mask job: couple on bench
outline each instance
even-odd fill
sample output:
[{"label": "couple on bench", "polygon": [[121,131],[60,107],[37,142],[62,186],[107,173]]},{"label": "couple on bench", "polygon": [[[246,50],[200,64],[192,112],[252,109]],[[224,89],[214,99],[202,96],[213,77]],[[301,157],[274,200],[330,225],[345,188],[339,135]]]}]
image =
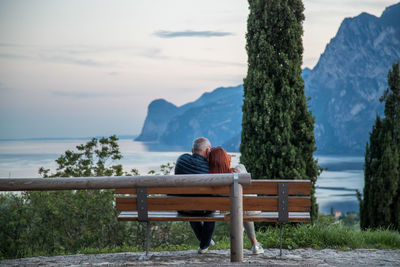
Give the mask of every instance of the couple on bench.
[{"label": "couple on bench", "polygon": [[[221,147],[211,148],[211,144],[207,138],[201,137],[193,141],[192,154],[182,154],[177,160],[175,168],[175,174],[196,174],[219,173],[233,173],[231,172],[245,173],[246,169],[244,165],[240,164],[233,168],[230,167],[231,161],[231,156],[227,154],[225,150]],[[209,247],[215,244],[212,237],[215,227],[215,222],[190,222],[191,227],[200,243],[198,253],[202,254],[206,253]],[[244,226],[246,233],[252,244],[252,254],[259,254],[264,252],[264,251],[261,245],[257,240],[255,235],[254,222],[244,222]],[[192,211],[191,215],[205,216],[211,213],[211,211]]]}]

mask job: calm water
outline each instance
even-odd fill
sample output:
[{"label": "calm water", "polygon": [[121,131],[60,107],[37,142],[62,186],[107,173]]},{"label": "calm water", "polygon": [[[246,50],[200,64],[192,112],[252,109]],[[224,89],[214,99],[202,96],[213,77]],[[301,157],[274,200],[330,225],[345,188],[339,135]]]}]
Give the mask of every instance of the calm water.
[{"label": "calm water", "polygon": [[[331,208],[344,212],[351,211],[358,211],[358,202],[355,195],[355,190],[358,189],[361,193],[364,185],[363,170],[364,157],[326,156],[317,156],[319,163],[322,167],[329,169],[322,173],[317,182],[317,189],[316,194],[320,212],[326,214],[330,212]],[[24,141],[0,141],[0,178],[40,177],[37,170],[42,166],[55,171],[56,165],[54,161],[68,149],[74,150],[77,145],[88,142],[81,139],[79,140],[42,140],[38,141],[34,140]],[[177,157],[184,152],[174,147],[159,146],[151,143],[135,142],[129,139],[121,139],[118,141],[123,158],[118,163],[122,164],[127,171],[133,168],[138,169],[141,174],[145,174],[151,170],[159,170],[161,164],[174,163]],[[238,163],[241,154],[236,154],[237,156],[233,158],[232,163],[233,165]]]}]

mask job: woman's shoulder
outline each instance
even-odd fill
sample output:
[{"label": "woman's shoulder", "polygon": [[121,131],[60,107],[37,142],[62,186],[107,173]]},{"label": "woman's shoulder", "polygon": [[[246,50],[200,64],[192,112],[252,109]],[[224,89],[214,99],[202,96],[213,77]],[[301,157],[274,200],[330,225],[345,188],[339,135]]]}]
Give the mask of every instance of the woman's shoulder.
[{"label": "woman's shoulder", "polygon": [[239,165],[236,165],[233,169],[237,170],[238,173],[247,173],[247,171],[246,167],[242,164],[237,164]]}]

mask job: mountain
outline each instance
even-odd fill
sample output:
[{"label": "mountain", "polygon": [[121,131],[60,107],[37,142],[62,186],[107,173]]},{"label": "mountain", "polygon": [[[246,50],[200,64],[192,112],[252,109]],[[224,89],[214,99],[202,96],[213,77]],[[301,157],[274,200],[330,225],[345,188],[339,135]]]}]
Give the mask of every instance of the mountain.
[{"label": "mountain", "polygon": [[[378,100],[387,86],[387,74],[394,61],[400,60],[400,3],[385,9],[381,17],[363,13],[353,18],[346,18],[342,23],[335,37],[330,41],[315,67],[311,69],[304,69],[302,75],[305,82],[306,96],[312,97],[308,103],[316,119],[315,126],[315,136],[318,149],[316,153],[325,154],[362,154],[372,126],[377,114],[382,114],[383,106]],[[233,87],[224,87],[218,88],[211,92],[203,94],[198,100],[178,107],[164,100],[155,100],[150,104],[142,132],[136,140],[144,141],[157,141],[164,144],[180,146],[186,150],[190,150],[193,139],[200,136],[207,136],[214,146],[221,145],[229,151],[238,151],[240,143],[241,123],[243,95],[243,85]]]},{"label": "mountain", "polygon": [[365,13],[353,18],[346,18],[342,23],[336,35],[326,47],[317,64],[305,78],[306,95],[311,97],[309,104],[316,118],[315,127],[315,135],[318,151],[322,153],[336,153],[340,154],[349,153],[358,154],[363,153],[369,134],[377,113],[382,115],[383,107],[379,100],[387,86],[387,74],[395,60],[400,60],[400,3],[387,8],[380,18]]},{"label": "mountain", "polygon": [[193,102],[177,107],[170,103],[164,100],[155,100],[149,106],[147,116],[141,133],[139,137],[134,140],[139,141],[157,141],[161,143],[176,146],[180,146],[186,150],[190,150],[194,138],[201,136],[207,136],[213,145],[221,145],[227,140],[241,132],[241,126],[242,112],[241,107],[243,100],[243,85],[233,87],[224,87],[218,88],[211,92],[204,93],[200,98]]},{"label": "mountain", "polygon": [[147,114],[141,133],[135,140],[138,141],[159,141],[160,137],[165,130],[170,119],[179,114],[179,108],[173,104],[163,99],[158,99],[151,102],[148,108]]},{"label": "mountain", "polygon": [[306,80],[311,73],[313,71],[309,68],[307,67],[305,68],[304,68],[301,75],[304,81],[305,80]]}]

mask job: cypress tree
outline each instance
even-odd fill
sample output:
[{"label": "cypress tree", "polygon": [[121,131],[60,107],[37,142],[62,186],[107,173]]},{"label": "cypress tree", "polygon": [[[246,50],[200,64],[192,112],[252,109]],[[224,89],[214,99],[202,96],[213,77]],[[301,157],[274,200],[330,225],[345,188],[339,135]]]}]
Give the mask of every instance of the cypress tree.
[{"label": "cypress tree", "polygon": [[364,229],[368,228],[389,227],[398,230],[400,229],[400,203],[400,136],[400,86],[399,63],[395,63],[388,74],[388,87],[380,101],[385,102],[384,119],[382,119],[378,116],[370,134],[370,140],[366,146],[364,172],[365,183],[363,200],[360,203],[360,217],[361,221],[360,226]]},{"label": "cypress tree", "polygon": [[317,207],[314,195],[316,178],[318,174],[318,166],[313,156],[315,149],[315,143],[313,130],[314,124],[314,119],[308,107],[304,92],[304,82],[301,76],[302,52],[303,54],[302,37],[303,31],[302,27],[304,6],[301,0],[249,0],[249,7],[250,11],[246,36],[247,42],[246,48],[248,55],[248,69],[247,76],[244,80],[244,95],[241,148],[241,161],[249,170],[254,178],[275,179],[309,179],[313,182],[312,207],[311,215],[313,219],[317,213]]}]

